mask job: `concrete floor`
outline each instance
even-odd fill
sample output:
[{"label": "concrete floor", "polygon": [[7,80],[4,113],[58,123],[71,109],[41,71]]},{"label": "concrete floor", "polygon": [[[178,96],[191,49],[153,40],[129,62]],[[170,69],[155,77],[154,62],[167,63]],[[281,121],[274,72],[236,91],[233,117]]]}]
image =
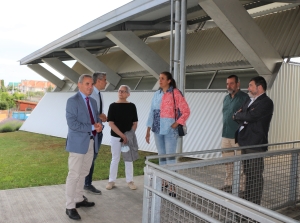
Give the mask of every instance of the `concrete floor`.
[{"label": "concrete floor", "polygon": [[[73,222],[78,222],[70,219],[65,213],[65,185],[55,185],[53,186],[47,186],[24,188],[5,190],[0,190],[0,223],[50,223]],[[133,178],[138,190],[130,190],[127,185],[125,179],[117,179],[115,188],[111,190],[106,190],[105,187],[108,180],[92,182],[94,186],[102,191],[102,195],[94,195],[89,193],[85,193],[85,196],[91,201],[95,202],[95,206],[90,208],[81,207],[77,209],[82,218],[80,222],[91,223],[95,222],[108,223],[122,222],[123,223],[142,223],[143,186],[143,176],[138,176]]]},{"label": "concrete floor", "polygon": [[[56,185],[52,186],[47,186],[24,188],[5,190],[0,190],[0,223],[61,223],[78,222],[68,218],[68,217],[65,213],[65,185]],[[106,190],[105,187],[107,183],[107,180],[93,182],[94,186],[102,191],[102,195],[94,195],[86,192],[85,195],[89,200],[96,203],[94,207],[88,208],[81,207],[77,209],[82,218],[80,222],[87,223],[101,222],[102,223],[142,223],[143,190],[144,176],[138,176],[133,178],[138,189],[134,191],[129,189],[124,178],[120,179],[117,179],[115,188],[111,190]],[[297,206],[285,208],[277,212],[300,221],[300,207],[298,204]]]}]

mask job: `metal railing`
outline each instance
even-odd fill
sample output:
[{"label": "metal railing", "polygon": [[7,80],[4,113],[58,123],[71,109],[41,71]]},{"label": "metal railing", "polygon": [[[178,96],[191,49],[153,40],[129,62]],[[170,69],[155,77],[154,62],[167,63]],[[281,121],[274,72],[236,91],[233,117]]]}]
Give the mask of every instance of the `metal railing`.
[{"label": "metal railing", "polygon": [[[293,142],[268,144],[263,145],[275,148],[290,145],[291,148],[266,152],[240,155],[236,156],[219,158],[208,160],[198,160],[161,166],[148,161],[152,159],[171,157],[197,155],[203,153],[218,152],[226,150],[241,150],[249,148],[261,147],[262,145],[224,149],[158,156],[151,156],[147,157],[145,170],[144,187],[143,222],[251,222],[299,222],[275,211],[282,208],[294,205],[300,201],[300,192],[299,180],[300,166],[299,167],[300,149],[294,148],[300,141]],[[232,185],[225,185],[225,178],[229,164],[232,164]]]}]

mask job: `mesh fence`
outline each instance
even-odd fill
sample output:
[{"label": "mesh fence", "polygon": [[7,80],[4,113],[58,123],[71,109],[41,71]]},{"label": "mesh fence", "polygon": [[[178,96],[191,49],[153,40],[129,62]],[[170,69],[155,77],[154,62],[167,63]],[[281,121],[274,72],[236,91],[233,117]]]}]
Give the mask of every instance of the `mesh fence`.
[{"label": "mesh fence", "polygon": [[[183,170],[178,170],[178,173],[213,187],[238,196],[251,202],[273,210],[283,207],[287,204],[298,201],[300,200],[300,186],[297,182],[299,178],[300,166],[298,165],[293,167],[292,162],[293,160],[299,160],[299,154],[295,155],[288,153],[287,154],[275,155],[262,158],[258,158],[242,160],[234,166],[234,163],[231,162],[201,167],[188,168]],[[228,176],[230,176],[231,180],[228,180]],[[231,185],[227,183],[231,181]]]},{"label": "mesh fence", "polygon": [[[221,222],[230,222],[234,223],[243,222],[256,222],[256,221],[229,208],[219,204],[190,191],[172,183],[165,182],[165,185],[169,185],[162,188],[163,193],[167,194],[171,197],[175,198],[179,201],[200,212]],[[178,223],[195,222],[208,222],[192,214],[186,210],[172,203],[165,199],[162,199],[161,203],[160,222],[174,222]]]},{"label": "mesh fence", "polygon": [[[183,165],[175,164],[165,168],[174,171],[180,175],[233,195],[261,206],[272,210],[276,210],[296,203],[300,201],[300,189],[299,180],[300,166],[298,162],[300,155],[298,150],[286,150],[267,153],[244,155],[229,158],[224,158],[205,161],[198,160],[189,162]],[[242,222],[259,222],[257,216],[242,211],[238,211],[234,208],[214,201],[208,197],[201,194],[194,193],[184,186],[175,184],[173,180],[169,180],[156,176],[156,180],[161,183],[160,192],[189,207],[185,209],[176,203],[164,198],[162,195],[160,198],[160,222],[209,222],[192,213],[191,209],[202,213],[220,222],[231,222],[235,223]],[[152,184],[150,179],[150,185]]]}]

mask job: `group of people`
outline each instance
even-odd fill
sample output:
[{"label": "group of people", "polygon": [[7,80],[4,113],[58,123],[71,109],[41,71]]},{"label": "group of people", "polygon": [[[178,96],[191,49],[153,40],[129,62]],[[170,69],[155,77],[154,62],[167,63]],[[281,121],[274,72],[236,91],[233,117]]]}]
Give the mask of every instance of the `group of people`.
[{"label": "group of people", "polygon": [[[103,123],[108,122],[111,129],[111,148],[112,158],[110,166],[109,179],[105,189],[110,190],[114,188],[121,154],[122,146],[127,144],[131,139],[127,138],[136,134],[128,134],[136,131],[138,124],[138,116],[135,104],[127,100],[130,95],[130,88],[126,85],[120,85],[118,92],[118,100],[110,105],[106,116],[103,111],[103,97],[100,91],[104,89],[107,83],[105,72],[96,72],[92,75],[84,74],[79,77],[78,86],[79,92],[68,99],[66,107],[66,115],[68,130],[66,149],[69,153],[68,164],[69,171],[66,181],[66,214],[72,219],[77,220],[82,219],[75,208],[84,207],[92,207],[96,203],[88,201],[82,192],[85,190],[94,194],[102,193],[92,185],[92,178],[94,170],[94,165],[103,137],[102,131],[104,127]],[[228,148],[242,146],[264,144],[268,143],[268,131],[273,112],[273,102],[265,93],[267,86],[265,79],[261,75],[250,80],[247,94],[240,90],[240,82],[237,76],[232,75],[227,78],[227,89],[229,94],[223,100],[223,119],[222,148]],[[150,144],[150,131],[153,132],[155,142],[159,155],[176,153],[178,134],[178,125],[185,125],[190,113],[190,109],[181,91],[176,87],[176,83],[170,72],[162,72],[159,77],[159,90],[154,93],[147,122],[147,127],[145,141]],[[262,196],[264,163],[262,158],[256,158],[242,162],[245,179],[241,186],[244,193],[243,198],[259,205]],[[126,178],[129,188],[133,190],[137,188],[133,181],[133,161],[124,161]],[[229,192],[232,188],[233,163],[228,163],[226,169],[226,176],[224,186],[220,189]],[[242,150],[242,154],[268,151],[266,146],[257,148]],[[159,165],[175,163],[175,157],[159,159]],[[224,151],[222,156],[231,156],[240,152]]]},{"label": "group of people", "polygon": [[[227,89],[229,94],[223,99],[223,126],[221,146],[223,148],[230,148],[234,147],[259,145],[268,143],[268,135],[270,124],[272,118],[274,105],[272,100],[266,95],[267,84],[265,80],[262,76],[258,76],[251,79],[248,86],[248,95],[240,90],[240,81],[236,75],[232,75],[227,77]],[[264,180],[263,181],[264,162],[263,158],[255,158],[251,159],[245,160],[242,163],[239,193],[244,199],[254,203],[260,205],[262,196]],[[264,146],[260,147],[256,147],[239,150],[221,152],[223,157],[242,154],[248,154],[262,152],[266,152],[268,148]],[[226,175],[224,185],[221,189],[227,192],[232,192],[233,174],[233,163],[228,163],[226,166]]]},{"label": "group of people", "polygon": [[[110,190],[115,186],[122,147],[124,145],[128,145],[134,132],[136,131],[138,124],[138,118],[136,106],[127,100],[130,95],[130,88],[126,85],[120,85],[118,92],[118,100],[110,105],[108,110],[107,117],[103,112],[103,97],[100,91],[104,89],[106,85],[106,74],[102,72],[96,72],[92,75],[84,74],[79,77],[78,86],[79,91],[73,96],[68,99],[66,107],[66,116],[68,128],[68,134],[66,144],[66,149],[69,153],[68,164],[68,173],[66,181],[66,213],[72,220],[79,220],[81,218],[76,208],[83,207],[91,207],[96,204],[90,201],[83,195],[84,190],[94,194],[101,194],[101,191],[95,188],[92,184],[92,178],[94,170],[94,164],[99,151],[103,136],[102,131],[104,127],[103,123],[108,122],[111,129],[111,148],[112,158],[110,166],[109,179],[105,189]],[[161,72],[159,79],[160,88],[155,94],[152,101],[149,116],[147,123],[146,142],[150,144],[150,128],[153,132],[155,141],[159,154],[167,154],[176,152],[178,133],[177,127],[179,124],[184,125],[190,113],[189,107],[182,94],[176,87],[175,81],[170,72]],[[126,180],[130,189],[135,190],[137,188],[133,181],[133,161],[124,161]],[[161,165],[175,162],[174,158],[170,159],[163,159],[159,161]]]}]

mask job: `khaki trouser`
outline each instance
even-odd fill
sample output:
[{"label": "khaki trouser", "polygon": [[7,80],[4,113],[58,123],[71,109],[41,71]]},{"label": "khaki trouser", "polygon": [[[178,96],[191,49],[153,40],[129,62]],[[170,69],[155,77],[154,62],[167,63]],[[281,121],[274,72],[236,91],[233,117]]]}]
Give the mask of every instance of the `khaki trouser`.
[{"label": "khaki trouser", "polygon": [[[227,163],[226,166],[226,172],[225,183],[224,181],[225,186],[232,186],[233,174],[233,163]],[[221,147],[222,148],[226,148],[237,147],[239,146],[236,142],[235,144],[235,139],[226,138],[222,138]],[[241,164],[241,168],[240,185],[240,190],[244,191],[245,187],[245,176],[243,171],[243,167]],[[234,154],[234,151],[230,151],[222,152],[222,157],[227,157],[237,155],[241,155],[241,151],[239,150],[235,150],[236,154]]]},{"label": "khaki trouser", "polygon": [[95,140],[91,139],[89,144],[89,148],[87,153],[85,154],[74,153],[70,152],[69,154],[68,163],[69,170],[68,175],[66,181],[66,208],[68,209],[72,209],[76,207],[76,203],[79,202],[83,201],[83,190],[85,179],[85,178],[89,173],[92,164],[94,153],[94,141]]}]

